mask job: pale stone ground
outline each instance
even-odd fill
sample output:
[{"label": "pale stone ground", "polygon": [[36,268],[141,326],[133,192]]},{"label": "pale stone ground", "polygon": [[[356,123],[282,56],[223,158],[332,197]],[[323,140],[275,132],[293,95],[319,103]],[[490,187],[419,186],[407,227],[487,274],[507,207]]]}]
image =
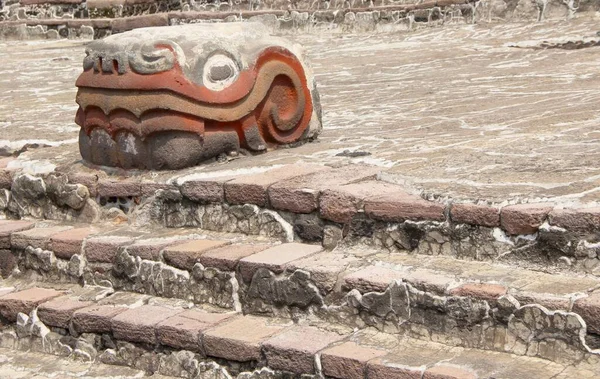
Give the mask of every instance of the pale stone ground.
[{"label": "pale stone ground", "polygon": [[[217,167],[221,170],[286,163],[300,160],[325,162],[362,161],[378,165],[389,171],[384,177],[430,194],[459,199],[517,200],[521,198],[552,198],[561,203],[600,201],[600,106],[600,46],[577,50],[516,48],[509,44],[558,38],[594,37],[599,27],[594,19],[580,19],[573,22],[550,22],[533,24],[459,25],[405,32],[329,36],[325,32],[294,37],[308,48],[321,92],[324,115],[324,130],[319,142],[292,149],[284,149],[261,156],[236,160]],[[34,42],[0,42],[0,146],[7,144],[16,147],[30,140],[50,141],[61,146],[21,155],[25,166],[30,159],[47,159],[57,163],[73,163],[79,159],[76,142],[78,128],[73,121],[76,109],[74,81],[80,72],[84,46],[82,41]],[[370,152],[370,156],[352,159],[334,156],[346,149]],[[191,171],[213,170],[214,163]]]}]

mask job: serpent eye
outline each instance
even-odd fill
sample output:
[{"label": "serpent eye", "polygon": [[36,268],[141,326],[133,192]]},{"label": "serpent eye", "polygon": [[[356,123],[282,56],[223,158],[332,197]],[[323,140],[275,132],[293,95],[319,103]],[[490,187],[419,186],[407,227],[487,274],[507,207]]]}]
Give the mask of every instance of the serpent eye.
[{"label": "serpent eye", "polygon": [[233,83],[237,78],[240,70],[234,60],[227,56],[222,54],[216,54],[207,59],[204,66],[203,73],[203,84],[209,89],[215,91],[223,90]]}]

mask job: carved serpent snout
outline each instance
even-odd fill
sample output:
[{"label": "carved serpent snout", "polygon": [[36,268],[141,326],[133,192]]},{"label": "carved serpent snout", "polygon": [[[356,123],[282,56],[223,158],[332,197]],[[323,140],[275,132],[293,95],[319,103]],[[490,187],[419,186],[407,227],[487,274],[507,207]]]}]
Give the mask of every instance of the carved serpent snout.
[{"label": "carved serpent snout", "polygon": [[[140,31],[125,33],[90,45],[84,59],[84,71],[77,80],[79,109],[75,121],[80,127],[80,151],[85,160],[95,164],[127,168],[152,169],[176,169],[194,165],[223,153],[244,149],[254,152],[263,152],[278,145],[298,143],[314,138],[320,129],[320,114],[314,110],[316,95],[305,65],[297,54],[284,43],[268,44],[266,36],[259,42],[254,40],[236,48],[227,42],[201,41],[193,45],[185,33],[185,38],[172,37],[173,32],[167,33],[168,38],[141,39]],[[160,34],[160,29],[168,30],[172,28],[149,28],[155,34]],[[201,25],[203,30],[210,29],[210,25]]]}]

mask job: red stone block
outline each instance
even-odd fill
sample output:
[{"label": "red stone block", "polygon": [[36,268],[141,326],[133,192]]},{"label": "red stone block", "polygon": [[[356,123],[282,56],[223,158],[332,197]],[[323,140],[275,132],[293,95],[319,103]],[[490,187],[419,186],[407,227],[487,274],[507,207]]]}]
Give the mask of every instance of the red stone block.
[{"label": "red stone block", "polygon": [[180,185],[180,190],[183,196],[191,200],[204,203],[220,203],[224,202],[224,184],[236,178],[235,176],[212,176],[208,173],[205,177],[187,180]]},{"label": "red stone block", "polygon": [[423,375],[423,379],[477,379],[477,375],[471,371],[466,369],[449,365],[441,364],[427,369]]},{"label": "red stone block", "polygon": [[234,271],[238,264],[239,260],[264,250],[272,246],[267,244],[239,244],[237,245],[229,245],[207,251],[198,258],[199,263],[206,267],[216,268],[222,271]]},{"label": "red stone block", "polygon": [[12,233],[10,239],[12,248],[24,250],[29,246],[36,248],[47,249],[49,248],[51,237],[63,231],[71,229],[71,227],[65,226],[55,226],[51,227],[40,227],[19,232]]},{"label": "red stone block", "polygon": [[348,379],[365,379],[367,363],[372,359],[386,355],[386,351],[374,349],[358,345],[354,342],[347,342],[324,350],[321,354],[321,361],[323,372],[326,376]]},{"label": "red stone block", "polygon": [[249,282],[256,271],[261,267],[266,268],[275,273],[282,273],[290,262],[298,259],[303,258],[322,251],[322,246],[318,245],[312,245],[296,243],[286,243],[288,244],[277,245],[245,258],[241,259],[239,265],[241,274],[245,281]]},{"label": "red stone block", "polygon": [[508,289],[503,285],[488,283],[466,283],[450,290],[450,294],[456,296],[471,297],[475,298],[489,301],[493,301],[506,294]]},{"label": "red stone block", "polygon": [[153,344],[157,344],[156,332],[155,327],[161,322],[183,311],[180,309],[174,309],[165,307],[149,305],[143,305],[141,307],[130,309],[115,316],[111,321],[111,327],[114,337],[118,339],[134,342],[139,342]]},{"label": "red stone block", "polygon": [[407,220],[416,221],[445,221],[445,205],[440,203],[425,200],[416,196],[405,194],[398,194],[392,195],[388,194],[374,198],[365,200],[364,205],[365,212],[370,218],[392,222],[403,222]]},{"label": "red stone block", "polygon": [[95,233],[95,230],[90,227],[83,227],[85,228],[70,229],[52,236],[50,240],[49,250],[53,251],[56,257],[64,259],[70,259],[73,255],[82,253],[82,248],[84,240],[91,234]]},{"label": "red stone block", "polygon": [[577,313],[583,318],[587,325],[588,331],[593,333],[600,334],[600,292],[593,292],[587,297],[577,299],[574,303],[573,308],[573,312]]},{"label": "red stone block", "polygon": [[181,243],[180,243],[167,247],[163,250],[163,257],[168,264],[181,269],[187,270],[191,270],[196,263],[203,254],[211,249],[223,246],[230,243],[227,241],[205,240],[193,240]]},{"label": "red stone block", "polygon": [[61,295],[63,293],[52,289],[38,288],[33,288],[17,292],[13,292],[0,297],[0,314],[9,321],[16,321],[18,313],[23,313],[28,314],[40,304],[41,304]]},{"label": "red stone block", "polygon": [[224,184],[225,197],[227,201],[232,204],[252,204],[264,207],[268,205],[268,198],[267,191],[270,186],[278,182],[299,176],[321,171],[327,169],[325,166],[304,164],[296,164],[292,165],[287,165],[266,171],[262,173],[247,175],[236,178]]},{"label": "red stone block", "polygon": [[344,277],[345,287],[352,289],[357,289],[362,293],[375,291],[382,292],[395,280],[401,280],[404,278],[405,272],[395,270],[388,268],[377,266],[369,266],[360,270],[350,274]]},{"label": "red stone block", "polygon": [[552,210],[549,214],[549,223],[554,226],[560,227],[570,231],[581,232],[594,232],[600,230],[600,207],[596,207],[594,208],[570,209],[558,209]]},{"label": "red stone block", "polygon": [[137,181],[131,180],[118,180],[100,179],[98,183],[98,196],[103,197],[137,197],[141,196],[142,192],[141,187],[141,183]]},{"label": "red stone block", "polygon": [[78,333],[107,333],[111,332],[111,320],[119,314],[128,310],[126,307],[110,305],[94,305],[89,307],[78,310],[73,313],[72,322],[75,329]]},{"label": "red stone block", "polygon": [[289,211],[296,213],[310,213],[317,210],[319,206],[319,196],[322,191],[339,186],[372,178],[380,171],[377,167],[357,165],[350,165],[339,168],[333,169],[327,169],[311,174],[301,176],[279,182],[269,187],[268,192],[269,202],[273,208]]},{"label": "red stone block", "polygon": [[374,198],[385,195],[389,195],[404,194],[405,192],[402,187],[392,184],[380,181],[370,180],[336,187],[322,192],[319,200],[321,217],[339,223],[348,223],[356,213],[363,210],[363,204],[365,199]]},{"label": "red stone block", "polygon": [[135,241],[134,243],[126,247],[126,252],[133,256],[138,256],[143,259],[150,260],[158,261],[160,258],[160,252],[164,249],[168,247],[183,242],[179,239],[158,239],[144,239]]},{"label": "red stone block", "polygon": [[84,248],[84,253],[87,260],[89,262],[112,263],[116,255],[120,248],[131,244],[135,241],[133,238],[122,236],[104,236],[100,237],[94,237],[87,239]]},{"label": "red stone block", "polygon": [[87,301],[79,301],[66,296],[62,296],[42,304],[38,307],[38,311],[37,313],[40,320],[46,325],[68,329],[70,321],[74,312],[78,310],[92,305],[94,303]]},{"label": "red stone block", "polygon": [[0,223],[0,249],[11,249],[10,239],[12,233],[14,233],[30,229],[35,226],[35,222],[25,221],[14,221],[2,220]]},{"label": "red stone block", "polygon": [[272,369],[302,374],[314,373],[314,358],[317,353],[333,343],[341,340],[344,336],[331,332],[323,331],[313,327],[305,326],[296,326],[266,341],[263,346],[268,365]]},{"label": "red stone block", "polygon": [[202,352],[202,348],[200,338],[202,332],[233,316],[233,313],[210,313],[196,309],[192,309],[183,312],[157,324],[157,333],[158,339],[161,344],[177,348],[198,352]]},{"label": "red stone block", "polygon": [[231,320],[205,332],[203,336],[204,350],[207,356],[222,358],[230,360],[243,362],[250,361],[258,361],[261,357],[261,343],[276,334],[284,330],[282,325],[269,324],[270,319],[263,318],[252,316],[240,316]]},{"label": "red stone block", "polygon": [[539,226],[541,226],[546,219],[549,213],[553,208],[553,204],[545,203],[541,203],[539,204],[521,204],[503,207],[501,211],[501,227],[508,232],[507,233],[512,235],[527,234],[532,234],[538,231]]},{"label": "red stone block", "polygon": [[452,221],[456,223],[465,223],[473,225],[489,227],[496,227],[500,226],[500,213],[498,209],[493,207],[473,204],[453,204],[450,211]]},{"label": "red stone block", "polygon": [[142,197],[147,197],[154,196],[158,190],[170,190],[179,191],[179,188],[173,184],[160,183],[148,182],[142,182],[141,185]]}]

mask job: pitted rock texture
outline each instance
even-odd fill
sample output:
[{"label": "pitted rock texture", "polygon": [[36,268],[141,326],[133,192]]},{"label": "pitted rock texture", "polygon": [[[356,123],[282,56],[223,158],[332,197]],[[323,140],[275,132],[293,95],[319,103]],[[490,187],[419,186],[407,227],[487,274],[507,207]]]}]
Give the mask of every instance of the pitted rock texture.
[{"label": "pitted rock texture", "polygon": [[205,160],[244,149],[254,152],[262,152],[282,144],[294,144],[315,138],[321,129],[318,99],[312,75],[298,47],[283,39],[270,36],[262,23],[237,23],[233,24],[209,24],[141,29],[110,37],[87,46],[83,65],[84,71],[75,83],[78,87],[76,123],[80,126],[79,144],[81,155],[86,161],[105,166],[146,169],[178,169],[195,165]]}]

